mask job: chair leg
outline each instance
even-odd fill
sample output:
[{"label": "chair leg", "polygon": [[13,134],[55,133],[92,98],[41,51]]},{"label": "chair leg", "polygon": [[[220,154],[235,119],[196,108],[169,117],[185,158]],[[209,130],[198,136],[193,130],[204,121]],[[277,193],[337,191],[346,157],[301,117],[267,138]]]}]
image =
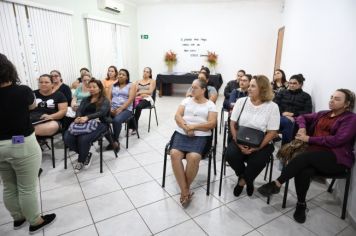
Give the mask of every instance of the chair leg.
[{"label": "chair leg", "polygon": [[347,176],[346,180],[344,194],[343,204],[342,211],[341,219],[343,219],[344,221],[346,214],[346,210],[348,198],[349,190],[349,188],[351,180],[350,181],[351,176],[349,172],[348,174],[348,178]]},{"label": "chair leg", "polygon": [[67,148],[64,144],[64,169],[67,169],[67,154],[68,156],[67,149]]},{"label": "chair leg", "polygon": [[55,168],[55,158],[54,143],[54,139],[52,135],[51,138],[51,145],[52,159],[53,168]]},{"label": "chair leg", "polygon": [[[270,160],[270,169],[269,182],[273,181],[272,180],[273,168],[274,159],[273,155],[271,155]],[[267,204],[271,203],[270,202],[270,195],[267,199]]]},{"label": "chair leg", "polygon": [[219,196],[221,196],[222,184],[223,172],[225,161],[225,156],[223,151],[223,153],[221,163],[221,169],[219,183]]},{"label": "chair leg", "polygon": [[288,193],[289,180],[288,179],[285,183],[284,195],[283,197],[282,208],[286,208],[287,195]]},{"label": "chair leg", "polygon": [[100,173],[103,173],[103,139],[101,138],[97,141],[99,142],[100,152]]},{"label": "chair leg", "polygon": [[[217,174],[216,163],[216,154],[214,154],[217,152],[215,151],[215,153],[214,152],[212,157],[213,159],[214,173],[215,176]],[[213,148],[216,150],[216,148],[216,147]]]},{"label": "chair leg", "polygon": [[269,163],[267,163],[265,168],[265,172],[264,179],[266,181],[268,171],[269,167]]},{"label": "chair leg", "polygon": [[148,132],[150,132],[151,118],[151,113],[152,107],[149,112],[149,121],[148,128]]},{"label": "chair leg", "polygon": [[221,134],[222,128],[223,123],[224,125],[224,108],[221,109],[220,125],[219,134]]},{"label": "chair leg", "polygon": [[156,121],[157,127],[158,125],[158,120],[156,110],[155,106],[154,109]]},{"label": "chair leg", "polygon": [[212,158],[212,154],[210,151],[209,156],[208,170],[207,185],[207,190],[206,195],[209,196],[210,192],[210,186],[211,170],[211,164]]},{"label": "chair leg", "polygon": [[327,191],[330,193],[334,192],[333,191],[333,186],[336,180],[337,179],[333,178],[332,181],[329,186]]},{"label": "chair leg", "polygon": [[[129,133],[129,128],[127,127],[126,132],[126,149],[128,149]],[[126,126],[127,126],[129,126],[127,124],[126,122]]]},{"label": "chair leg", "polygon": [[163,189],[165,186],[166,169],[167,161],[167,154],[168,150],[166,149],[168,149],[166,146],[164,153],[164,160],[163,169],[162,184]]}]

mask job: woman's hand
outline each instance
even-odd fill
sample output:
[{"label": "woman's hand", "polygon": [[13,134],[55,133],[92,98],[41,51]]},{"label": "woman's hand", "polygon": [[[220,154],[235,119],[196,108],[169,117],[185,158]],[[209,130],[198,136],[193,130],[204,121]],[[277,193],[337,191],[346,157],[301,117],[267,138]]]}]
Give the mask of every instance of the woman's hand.
[{"label": "woman's hand", "polygon": [[294,113],[288,112],[283,112],[282,115],[288,117],[293,117],[294,115]]},{"label": "woman's hand", "polygon": [[297,135],[306,135],[306,129],[305,128],[302,128],[298,129],[296,136]]},{"label": "woman's hand", "polygon": [[259,148],[254,148],[247,146],[239,144],[238,145],[238,146],[243,154],[248,155],[252,154],[254,152],[259,150]]},{"label": "woman's hand", "polygon": [[40,118],[40,119],[47,120],[51,120],[52,119],[51,115],[45,114],[43,114]]},{"label": "woman's hand", "polygon": [[112,111],[114,112],[112,112],[114,116],[115,116],[121,113],[123,110],[120,106],[119,108],[118,108],[114,110]]},{"label": "woman's hand", "polygon": [[195,135],[193,130],[187,132],[187,136],[192,137],[196,136]]},{"label": "woman's hand", "polygon": [[309,139],[309,136],[305,134],[301,133],[299,133],[301,134],[297,133],[296,138],[298,140],[300,140],[304,142],[308,143]]},{"label": "woman's hand", "polygon": [[78,117],[73,121],[76,123],[85,123],[89,120],[87,116],[83,116],[85,117]]}]

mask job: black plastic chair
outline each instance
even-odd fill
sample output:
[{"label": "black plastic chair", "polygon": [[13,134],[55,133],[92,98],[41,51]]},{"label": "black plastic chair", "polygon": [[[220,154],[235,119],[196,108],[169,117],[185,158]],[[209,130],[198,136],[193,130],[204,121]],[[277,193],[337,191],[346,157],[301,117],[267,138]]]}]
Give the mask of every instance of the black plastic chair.
[{"label": "black plastic chair", "polygon": [[[321,177],[328,178],[332,179],[332,180],[327,190],[330,193],[334,192],[333,191],[333,186],[337,178],[338,179],[345,179],[346,181],[345,185],[343,201],[342,210],[341,219],[345,219],[346,213],[347,204],[348,198],[349,189],[351,180],[351,170],[349,169],[348,168],[345,172],[339,175],[320,175]],[[288,193],[289,180],[288,179],[285,183],[284,195],[283,197],[282,208],[285,208],[286,206],[287,197]]]},{"label": "black plastic chair", "polygon": [[[63,141],[64,132],[60,131],[62,130],[60,128],[56,133],[50,136],[37,136],[36,134],[36,138],[40,144],[41,149],[43,152],[42,146],[45,145],[51,150],[52,164],[53,168],[55,168],[55,156],[54,141],[54,137],[59,134],[62,134],[62,139]],[[50,147],[47,142],[48,138],[49,139],[51,143]]]},{"label": "black plastic chair", "polygon": [[[102,133],[98,136],[99,137],[90,144],[92,145],[96,142],[98,142],[99,146],[100,162],[100,173],[103,173],[103,141],[104,137],[108,137],[111,144],[113,143],[112,134],[113,132],[110,124],[112,123],[109,120],[108,122],[107,129]],[[67,159],[68,147],[65,146],[65,143],[64,146],[64,169],[67,169]],[[113,149],[116,158],[118,157],[117,152],[114,150]]]},{"label": "black plastic chair", "polygon": [[151,112],[153,108],[154,110],[156,121],[157,127],[158,125],[158,120],[156,110],[156,106],[155,108],[156,102],[156,88],[155,88],[152,94],[152,98],[154,102],[154,104],[149,106],[150,107],[142,108],[145,109],[150,109],[149,117],[148,132],[150,132],[151,116]]},{"label": "black plastic chair", "polygon": [[220,121],[220,125],[219,134],[221,134],[222,128],[223,125],[225,121],[224,118],[224,113],[230,111],[225,108],[223,106],[221,109]]},{"label": "black plastic chair", "polygon": [[130,123],[132,123],[134,126],[135,131],[136,129],[136,134],[138,139],[140,138],[138,129],[136,120],[134,114],[134,108],[131,115],[125,122],[126,136],[126,149],[128,149],[129,135],[130,137],[129,132],[129,128],[128,128]]},{"label": "black plastic chair", "polygon": [[[205,158],[209,158],[208,167],[207,186],[206,196],[210,194],[210,188],[211,170],[211,163],[213,159],[214,169],[214,173],[216,176],[216,155],[213,153],[216,153],[216,146],[214,146],[215,141],[214,140],[214,133],[216,133],[217,129],[218,128],[215,128],[215,132],[213,131],[212,135],[209,137],[211,137],[207,144],[206,150],[207,150],[205,154],[203,155]],[[174,134],[173,134],[170,141],[166,144],[164,152],[163,174],[162,181],[162,186],[164,189],[165,185],[166,170],[167,162],[167,156],[170,155],[170,149],[171,143],[174,137]]]}]

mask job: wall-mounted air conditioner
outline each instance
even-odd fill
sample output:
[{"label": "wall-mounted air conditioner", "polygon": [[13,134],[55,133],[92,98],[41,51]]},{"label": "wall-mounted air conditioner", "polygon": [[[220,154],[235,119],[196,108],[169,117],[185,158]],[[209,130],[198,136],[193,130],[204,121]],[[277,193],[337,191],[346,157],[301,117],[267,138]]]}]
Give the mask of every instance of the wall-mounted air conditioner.
[{"label": "wall-mounted air conditioner", "polygon": [[99,0],[99,8],[111,11],[118,13],[123,12],[124,10],[124,4],[121,3],[117,0]]}]

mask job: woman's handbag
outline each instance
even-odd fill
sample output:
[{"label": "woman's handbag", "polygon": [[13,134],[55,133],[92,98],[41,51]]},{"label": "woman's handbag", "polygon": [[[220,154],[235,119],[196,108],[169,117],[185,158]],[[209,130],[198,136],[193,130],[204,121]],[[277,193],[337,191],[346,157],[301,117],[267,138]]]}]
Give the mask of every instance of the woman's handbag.
[{"label": "woman's handbag", "polygon": [[76,136],[90,133],[96,130],[98,126],[99,123],[95,118],[84,123],[76,123],[72,122],[68,129],[68,130],[72,135]]},{"label": "woman's handbag", "polygon": [[237,129],[236,142],[239,144],[245,145],[251,147],[259,147],[262,142],[264,138],[265,134],[263,131],[256,129],[244,126],[240,126],[239,124],[239,120],[245,106],[246,102],[248,98],[246,98],[241,111],[237,120]]},{"label": "woman's handbag", "polygon": [[289,143],[285,144],[281,147],[277,153],[277,158],[284,164],[288,163],[290,161],[296,157],[299,154],[303,152],[308,148],[308,144],[300,140],[294,139]]}]

